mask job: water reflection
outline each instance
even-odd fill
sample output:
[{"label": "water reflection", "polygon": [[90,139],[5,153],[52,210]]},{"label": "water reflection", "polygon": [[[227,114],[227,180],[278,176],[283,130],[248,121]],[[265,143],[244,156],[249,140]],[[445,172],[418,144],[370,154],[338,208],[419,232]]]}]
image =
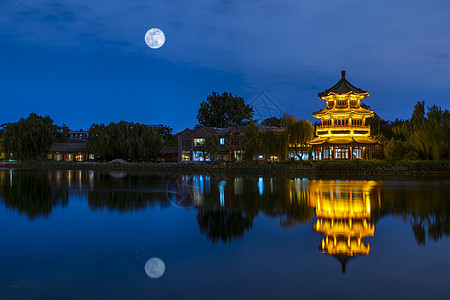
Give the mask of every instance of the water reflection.
[{"label": "water reflection", "polygon": [[121,213],[142,210],[156,206],[167,208],[175,206],[197,210],[197,222],[201,232],[214,244],[218,242],[227,243],[244,237],[245,233],[252,229],[254,221],[260,214],[279,219],[280,226],[286,230],[300,224],[313,222],[312,229],[323,235],[319,250],[342,260],[345,272],[345,263],[350,257],[370,254],[369,238],[375,235],[375,224],[385,216],[399,216],[406,222],[410,224],[418,245],[424,245],[427,240],[436,241],[450,234],[450,203],[447,199],[450,192],[449,181],[411,181],[405,182],[383,181],[352,181],[312,180],[301,178],[226,176],[156,174],[142,173],[75,171],[64,171],[0,171],[0,197],[5,206],[27,216],[30,220],[50,215],[55,207],[66,207],[70,197],[86,198],[91,209],[117,211]]},{"label": "water reflection", "polygon": [[[42,172],[18,172],[11,171],[7,172],[0,172],[0,196],[6,207],[10,208],[16,211],[20,214],[26,214],[30,220],[34,219],[41,216],[47,216],[51,214],[54,207],[61,206],[63,207],[67,205],[69,196],[69,190],[70,186],[67,183],[63,184],[58,183],[54,185],[50,183],[49,174]],[[60,176],[60,173],[52,175]]]},{"label": "water reflection", "polygon": [[311,181],[309,188],[309,204],[315,208],[317,220],[313,229],[325,235],[319,248],[323,253],[327,253],[337,258],[342,263],[342,272],[345,273],[346,269],[346,264],[350,258],[363,254],[368,255],[370,251],[370,245],[363,242],[363,238],[374,236],[374,225],[371,219],[371,198],[370,193],[377,187],[377,183],[373,181]]}]

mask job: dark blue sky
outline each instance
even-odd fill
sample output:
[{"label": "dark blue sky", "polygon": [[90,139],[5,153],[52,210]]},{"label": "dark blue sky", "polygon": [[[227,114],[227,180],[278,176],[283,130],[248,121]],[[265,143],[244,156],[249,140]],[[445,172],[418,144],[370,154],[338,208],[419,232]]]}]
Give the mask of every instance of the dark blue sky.
[{"label": "dark blue sky", "polygon": [[[271,97],[277,115],[281,110],[314,122],[312,113],[325,105],[316,95],[340,80],[340,69],[347,69],[347,79],[356,86],[368,91],[370,96],[365,102],[385,119],[409,118],[416,102],[420,100],[449,109],[450,81],[450,0],[341,0],[301,1],[297,0],[245,1],[223,0],[163,1],[113,0],[103,1],[81,0],[25,0],[21,1],[0,1],[0,97],[2,101],[0,122],[14,122],[32,112],[50,115],[58,124],[67,123],[72,129],[87,128],[93,123],[106,123],[124,120],[150,124],[168,124],[178,131],[196,124],[196,116],[200,103],[214,90],[220,92],[227,91],[243,97],[250,103],[261,90]],[[153,50],[144,43],[144,32],[153,27],[161,28],[166,33],[166,42],[162,48]]]}]

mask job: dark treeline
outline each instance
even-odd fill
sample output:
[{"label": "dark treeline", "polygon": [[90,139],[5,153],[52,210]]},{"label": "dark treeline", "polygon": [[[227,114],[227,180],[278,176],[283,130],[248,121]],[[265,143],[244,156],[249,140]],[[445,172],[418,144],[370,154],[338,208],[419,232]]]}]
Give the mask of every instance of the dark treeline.
[{"label": "dark treeline", "polygon": [[[177,146],[177,139],[172,133],[172,128],[166,125],[150,126],[137,123],[121,121],[117,123],[110,123],[109,125],[99,124],[93,124],[90,129],[90,134],[88,144],[88,150],[102,160],[121,159],[135,161],[152,161],[163,146]],[[48,116],[42,117],[32,112],[27,118],[21,118],[18,122],[2,124],[0,131],[0,152],[4,155],[3,159],[10,159],[22,161],[30,161],[39,159],[45,156],[53,143],[64,143],[69,141],[69,128],[64,124],[61,126],[56,125],[52,119]]]}]

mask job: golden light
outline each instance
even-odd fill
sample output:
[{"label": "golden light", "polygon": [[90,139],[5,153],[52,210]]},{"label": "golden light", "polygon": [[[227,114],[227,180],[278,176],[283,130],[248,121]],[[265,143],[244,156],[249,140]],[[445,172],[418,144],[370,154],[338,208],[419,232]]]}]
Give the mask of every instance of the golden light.
[{"label": "golden light", "polygon": [[361,240],[365,238],[374,236],[374,225],[371,219],[371,199],[370,194],[377,184],[375,181],[354,181],[346,182],[335,180],[337,181],[313,181],[309,183],[309,205],[314,207],[317,219],[314,225],[314,230],[326,236],[322,241],[320,246],[323,252],[332,255],[343,255],[348,257],[352,257],[358,255],[368,255],[370,251],[370,245]]}]

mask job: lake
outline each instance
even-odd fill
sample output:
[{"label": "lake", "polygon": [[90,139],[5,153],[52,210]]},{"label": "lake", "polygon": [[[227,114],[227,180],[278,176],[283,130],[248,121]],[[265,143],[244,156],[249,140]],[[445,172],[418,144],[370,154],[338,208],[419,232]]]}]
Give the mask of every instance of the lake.
[{"label": "lake", "polygon": [[1,231],[0,266],[0,299],[7,299],[216,299],[301,298],[305,299],[352,298],[376,299],[419,298],[447,299],[450,295],[450,182],[449,178],[395,179],[343,179],[272,176],[200,174],[196,175],[135,172],[61,171],[14,171],[0,171],[0,225]]}]

